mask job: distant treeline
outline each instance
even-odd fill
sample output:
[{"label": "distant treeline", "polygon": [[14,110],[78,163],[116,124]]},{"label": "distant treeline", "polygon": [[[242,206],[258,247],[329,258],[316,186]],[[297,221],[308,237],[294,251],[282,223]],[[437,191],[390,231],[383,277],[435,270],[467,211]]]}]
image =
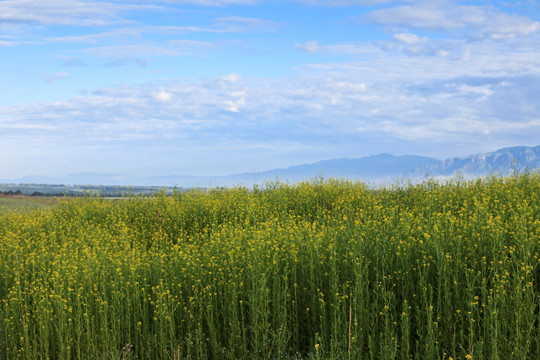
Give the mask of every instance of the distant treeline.
[{"label": "distant treeline", "polygon": [[39,191],[35,191],[29,194],[23,193],[20,189],[15,191],[11,190],[7,191],[1,191],[0,194],[2,196],[43,196],[48,196],[52,197],[57,196],[63,196],[66,194],[62,193],[44,193]]},{"label": "distant treeline", "polygon": [[17,196],[21,195],[30,196],[86,196],[90,195],[107,197],[116,196],[152,195],[161,192],[168,194],[172,194],[176,191],[183,191],[186,189],[167,187],[141,186],[94,185],[60,185],[38,184],[0,184],[0,195],[5,196]]},{"label": "distant treeline", "polygon": [[15,191],[9,190],[11,191],[4,191],[0,192],[0,194],[4,196],[8,196],[23,195],[22,191],[20,190]]}]

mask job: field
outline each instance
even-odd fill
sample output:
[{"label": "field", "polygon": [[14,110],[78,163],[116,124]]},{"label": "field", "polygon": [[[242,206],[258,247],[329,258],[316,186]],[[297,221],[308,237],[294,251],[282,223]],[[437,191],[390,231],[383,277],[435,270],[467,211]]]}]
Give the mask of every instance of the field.
[{"label": "field", "polygon": [[0,196],[0,212],[13,210],[17,211],[26,210],[34,210],[34,209],[47,207],[56,204],[58,201],[58,199],[50,197],[46,197],[30,196],[21,195],[19,196]]},{"label": "field", "polygon": [[540,175],[527,173],[505,178],[495,176],[477,181],[455,180],[444,185],[431,180],[417,185],[397,184],[376,190],[351,181],[319,180],[293,185],[270,183],[260,188],[220,189],[114,200],[87,197],[28,212],[0,212],[0,359],[474,359],[540,359]]}]

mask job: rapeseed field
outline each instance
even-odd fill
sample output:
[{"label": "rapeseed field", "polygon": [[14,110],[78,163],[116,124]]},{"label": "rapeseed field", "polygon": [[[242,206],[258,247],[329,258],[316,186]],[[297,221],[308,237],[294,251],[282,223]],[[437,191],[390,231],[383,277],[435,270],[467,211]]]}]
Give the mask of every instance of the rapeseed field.
[{"label": "rapeseed field", "polygon": [[97,198],[67,199],[48,209],[0,214],[0,359],[436,359],[539,359],[540,351],[540,175],[534,172],[505,177],[496,176],[474,181],[456,180],[442,184],[430,179],[420,184],[396,184],[376,189],[349,180],[315,180],[297,184],[269,183],[262,187],[221,189],[115,200]]}]

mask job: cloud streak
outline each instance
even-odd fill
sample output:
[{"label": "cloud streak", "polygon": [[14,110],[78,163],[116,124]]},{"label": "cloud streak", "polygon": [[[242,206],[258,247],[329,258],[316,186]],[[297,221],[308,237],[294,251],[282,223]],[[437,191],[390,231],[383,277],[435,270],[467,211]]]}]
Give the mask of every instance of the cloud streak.
[{"label": "cloud streak", "polygon": [[49,1],[31,0],[5,0],[0,3],[0,23],[51,25],[101,26],[114,22],[122,20],[121,12],[126,11],[155,9],[157,7],[150,5],[116,4],[112,2],[100,1],[62,0]]},{"label": "cloud streak", "polygon": [[233,5],[253,5],[259,2],[252,0],[216,0],[140,1],[100,1],[66,0],[45,1],[37,0],[5,0],[0,2],[0,23],[51,25],[100,26],[104,26],[112,23],[125,21],[123,13],[135,11],[164,11],[167,5],[175,4],[180,5],[193,5],[207,7],[223,7]]},{"label": "cloud streak", "polygon": [[418,4],[397,6],[375,10],[362,17],[361,20],[369,23],[388,26],[403,26],[409,28],[434,30],[441,29],[451,31],[461,31],[474,38],[482,38],[489,37],[495,39],[515,38],[536,33],[540,30],[540,23],[527,17],[506,13],[492,6],[455,5],[452,1],[443,6],[437,2],[422,2]]},{"label": "cloud streak", "polygon": [[55,43],[99,43],[105,40],[115,39],[119,40],[140,39],[147,35],[165,35],[169,36],[198,33],[213,33],[218,34],[251,32],[256,31],[272,31],[280,25],[275,22],[256,18],[234,17],[222,17],[214,20],[212,24],[208,26],[183,26],[169,25],[157,26],[141,25],[134,27],[122,27],[107,31],[82,35],[53,37],[46,40]]},{"label": "cloud streak", "polygon": [[389,3],[394,1],[392,0],[295,0],[295,1],[303,4],[312,6],[331,7],[359,6],[371,6],[380,4],[384,4]]}]

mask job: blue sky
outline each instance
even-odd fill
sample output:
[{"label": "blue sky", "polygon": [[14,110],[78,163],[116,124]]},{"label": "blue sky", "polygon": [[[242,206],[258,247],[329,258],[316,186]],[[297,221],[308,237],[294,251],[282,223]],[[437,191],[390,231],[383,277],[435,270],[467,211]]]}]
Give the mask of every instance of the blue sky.
[{"label": "blue sky", "polygon": [[258,171],[333,158],[366,156],[381,153],[423,155],[444,158],[494,150],[511,145],[540,145],[540,1],[375,0],[174,0],[152,1],[110,0],[1,0],[0,11],[0,178],[8,179],[31,174],[54,176],[83,172],[123,173],[138,176],[174,174],[213,175]]}]

